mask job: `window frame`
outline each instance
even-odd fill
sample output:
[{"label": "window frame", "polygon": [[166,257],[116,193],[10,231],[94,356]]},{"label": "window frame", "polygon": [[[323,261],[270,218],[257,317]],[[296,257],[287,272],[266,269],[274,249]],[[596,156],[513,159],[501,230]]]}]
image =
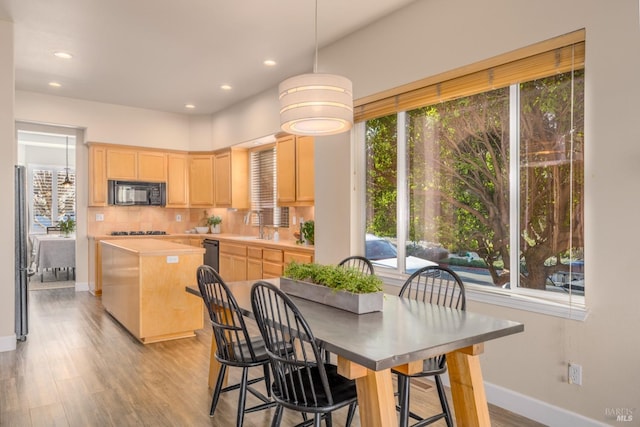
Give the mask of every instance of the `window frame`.
[{"label": "window frame", "polygon": [[[480,89],[476,93],[491,89],[485,84],[478,84],[483,78],[491,84],[493,78],[506,68],[531,67],[531,63],[540,65],[535,58],[543,62],[554,56],[557,73],[584,68],[585,30],[575,32],[478,63],[365,98],[354,102],[356,121],[354,134],[356,147],[360,147],[361,192],[360,197],[361,212],[366,218],[366,151],[365,138],[366,120],[397,113],[397,165],[397,239],[401,242],[406,242],[406,230],[408,202],[405,123],[407,111],[432,101],[453,99],[453,95],[461,93],[455,83],[463,87],[474,80]],[[576,320],[584,320],[589,315],[584,295],[565,294],[518,287],[507,289],[464,283],[470,300]],[[520,141],[519,116],[512,111],[519,101],[519,83],[551,75],[547,67],[540,70],[527,70],[521,80],[516,79],[498,87],[509,87],[510,99],[510,132],[517,138],[510,138],[510,152],[518,154]],[[510,215],[510,230],[519,230],[519,179],[520,161],[519,156],[510,156],[510,210],[515,215]],[[397,245],[398,255],[398,270],[376,269],[376,273],[384,278],[386,284],[400,287],[408,276],[404,272],[406,254],[405,245]],[[510,247],[519,248],[520,232],[510,232]],[[511,271],[519,271],[519,257],[511,257]],[[359,228],[361,242],[365,241],[366,225],[364,221]],[[449,92],[442,93],[443,86],[456,79],[460,80],[449,85]],[[570,66],[567,71],[567,54]],[[464,95],[472,95],[473,90]],[[509,80],[501,77],[503,82]]]}]

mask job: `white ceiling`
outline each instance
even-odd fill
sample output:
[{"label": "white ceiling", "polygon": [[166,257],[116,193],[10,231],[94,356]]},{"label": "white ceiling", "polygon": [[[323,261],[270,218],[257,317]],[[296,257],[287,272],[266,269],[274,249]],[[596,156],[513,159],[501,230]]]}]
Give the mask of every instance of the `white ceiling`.
[{"label": "white ceiling", "polygon": [[[195,114],[211,114],[276,85],[287,77],[313,70],[315,0],[11,0],[0,0],[0,20],[14,21],[16,89],[172,112]],[[320,47],[330,44],[350,33],[410,3],[415,0],[318,0],[318,34]],[[52,54],[56,51],[65,51],[74,55],[71,60],[58,59]],[[264,59],[273,59],[278,63],[273,68],[263,65]],[[54,88],[47,86],[50,81],[59,82],[63,87]],[[222,83],[234,87],[231,91],[220,90]],[[189,111],[183,107],[189,102],[197,108]]]}]

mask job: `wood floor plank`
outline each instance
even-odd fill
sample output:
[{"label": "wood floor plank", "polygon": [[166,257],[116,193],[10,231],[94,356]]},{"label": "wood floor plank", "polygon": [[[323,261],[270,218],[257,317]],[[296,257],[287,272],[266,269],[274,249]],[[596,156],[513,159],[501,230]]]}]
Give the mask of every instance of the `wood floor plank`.
[{"label": "wood floor plank", "polygon": [[[165,426],[234,426],[236,417],[238,392],[223,393],[214,417],[209,417],[211,394],[207,384],[211,335],[210,327],[197,331],[196,337],[152,344],[142,345],[103,310],[99,297],[69,288],[30,291],[30,332],[26,342],[19,342],[17,350],[0,354],[0,426],[137,426],[142,425]],[[422,384],[417,381],[412,390],[412,411],[426,415],[438,411],[437,394],[429,382]],[[498,427],[540,427],[537,423],[490,405],[492,424]],[[244,427],[269,427],[274,408],[245,415]],[[283,417],[282,427],[292,426],[302,421],[301,414],[286,410]],[[334,414],[334,426],[345,425],[346,408]],[[240,379],[240,370],[230,369],[229,382],[234,383]],[[257,399],[250,395],[248,405],[258,404]],[[353,426],[360,426],[360,420],[357,411]],[[256,369],[250,376],[259,376],[262,370]],[[445,426],[443,420],[433,425]],[[256,384],[263,393],[265,386]]]},{"label": "wood floor plank", "polygon": [[29,412],[31,420],[31,425],[35,427],[59,427],[68,426],[67,416],[66,415],[62,403],[57,403],[55,404],[47,405],[30,409]]}]

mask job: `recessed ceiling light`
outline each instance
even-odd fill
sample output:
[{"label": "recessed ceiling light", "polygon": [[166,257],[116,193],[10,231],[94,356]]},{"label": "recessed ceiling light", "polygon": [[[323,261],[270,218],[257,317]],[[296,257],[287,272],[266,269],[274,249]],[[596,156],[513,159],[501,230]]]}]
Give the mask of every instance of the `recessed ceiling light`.
[{"label": "recessed ceiling light", "polygon": [[52,81],[47,84],[51,87],[53,87],[58,88],[62,86],[60,83]]},{"label": "recessed ceiling light", "polygon": [[274,66],[276,65],[276,61],[269,59],[268,59],[263,62],[263,64],[266,66]]},{"label": "recessed ceiling light", "polygon": [[232,86],[231,86],[227,84],[224,84],[220,86],[221,89],[227,91],[232,89]]},{"label": "recessed ceiling light", "polygon": [[54,55],[59,58],[66,59],[71,59],[73,56],[69,53],[61,51],[56,51],[58,52],[54,52]]},{"label": "recessed ceiling light", "polygon": [[196,108],[195,105],[191,104],[185,104],[184,107],[188,109],[194,109]]}]

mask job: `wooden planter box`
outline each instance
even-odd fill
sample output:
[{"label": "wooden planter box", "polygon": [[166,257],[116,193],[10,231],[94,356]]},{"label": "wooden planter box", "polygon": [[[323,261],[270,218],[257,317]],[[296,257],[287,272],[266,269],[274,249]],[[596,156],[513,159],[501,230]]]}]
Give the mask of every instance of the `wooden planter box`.
[{"label": "wooden planter box", "polygon": [[382,311],[383,305],[383,292],[379,292],[363,294],[359,294],[343,291],[337,291],[328,287],[306,282],[280,277],[280,289],[289,295],[309,300],[358,314],[362,314],[379,311]]}]

